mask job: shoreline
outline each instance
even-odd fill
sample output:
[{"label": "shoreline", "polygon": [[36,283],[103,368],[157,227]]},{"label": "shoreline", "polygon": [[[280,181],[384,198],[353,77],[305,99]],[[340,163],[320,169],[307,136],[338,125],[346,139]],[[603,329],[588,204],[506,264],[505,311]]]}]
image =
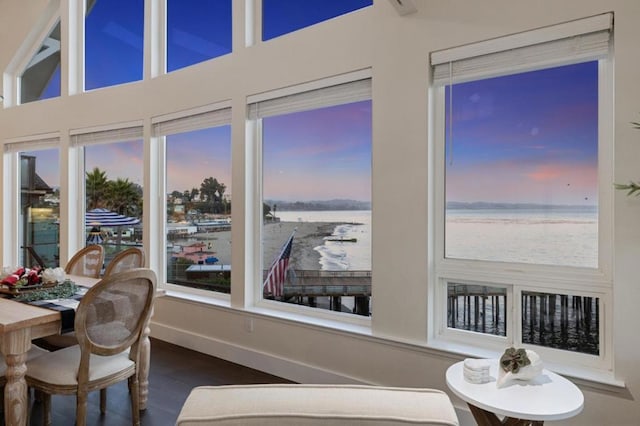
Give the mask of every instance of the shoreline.
[{"label": "shoreline", "polygon": [[[321,270],[321,254],[314,247],[322,246],[325,242],[324,238],[333,235],[335,228],[346,222],[274,222],[264,224],[263,248],[264,254],[264,268],[268,269],[280,252],[293,231],[296,230],[292,245],[292,250],[289,262],[291,268],[301,270]],[[231,264],[231,231],[218,231],[195,234],[190,237],[191,243],[197,240],[211,244],[211,250],[219,260],[216,264],[225,265]],[[187,239],[174,241],[179,245]]]}]

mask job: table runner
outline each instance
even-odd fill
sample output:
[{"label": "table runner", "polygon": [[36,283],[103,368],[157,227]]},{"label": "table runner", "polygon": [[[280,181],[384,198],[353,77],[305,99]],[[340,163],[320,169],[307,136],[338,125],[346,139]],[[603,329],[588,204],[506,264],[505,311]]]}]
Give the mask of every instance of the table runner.
[{"label": "table runner", "polygon": [[15,300],[32,305],[53,310],[59,311],[61,315],[61,334],[73,331],[74,329],[75,313],[81,299],[89,288],[77,286],[75,294],[68,298],[47,299],[27,301]]}]

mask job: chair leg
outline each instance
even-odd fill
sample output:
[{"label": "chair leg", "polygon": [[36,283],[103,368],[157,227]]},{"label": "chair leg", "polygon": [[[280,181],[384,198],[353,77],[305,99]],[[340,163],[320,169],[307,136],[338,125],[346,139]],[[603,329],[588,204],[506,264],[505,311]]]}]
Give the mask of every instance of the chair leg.
[{"label": "chair leg", "polygon": [[137,374],[135,374],[130,377],[128,381],[130,390],[131,406],[132,414],[133,426],[140,426],[140,415],[139,392],[139,385],[138,381]]},{"label": "chair leg", "polygon": [[51,395],[47,393],[41,392],[42,401],[43,405],[43,422],[45,426],[51,426],[52,421],[51,420],[51,414],[50,410],[51,406]]},{"label": "chair leg", "polygon": [[100,389],[100,411],[103,416],[106,412],[107,396],[107,388],[102,388],[104,389]]},{"label": "chair leg", "polygon": [[86,426],[87,399],[87,393],[82,391],[78,390],[77,396],[76,413],[76,426]]},{"label": "chair leg", "polygon": [[35,401],[40,402],[43,400],[43,392],[39,390],[35,389],[34,390],[34,397]]}]

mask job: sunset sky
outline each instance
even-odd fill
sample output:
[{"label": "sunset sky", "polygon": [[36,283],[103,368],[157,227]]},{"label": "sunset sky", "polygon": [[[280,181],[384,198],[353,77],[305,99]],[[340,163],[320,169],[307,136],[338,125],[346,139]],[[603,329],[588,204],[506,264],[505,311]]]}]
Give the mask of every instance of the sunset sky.
[{"label": "sunset sky", "polygon": [[[447,124],[447,200],[468,202],[479,201],[593,205],[597,204],[598,90],[598,62],[586,63],[453,85],[453,137],[449,137],[449,128]],[[447,93],[447,115],[449,110]]]},{"label": "sunset sky", "polygon": [[[447,131],[446,195],[448,201],[476,201],[595,205],[597,201],[597,104],[597,62],[591,62],[455,85],[453,92],[453,124]],[[371,101],[264,119],[264,198],[290,201],[347,198],[369,201],[371,196]],[[142,1],[111,0],[97,2],[87,19],[87,87],[101,87],[142,78]],[[175,69],[228,53],[231,49],[230,26],[216,25],[206,15],[230,16],[230,1],[170,0],[168,6],[174,18],[169,20],[169,69]],[[230,127],[223,127],[168,137],[168,191],[198,188],[204,178],[211,176],[226,184],[231,194]],[[264,40],[370,4],[370,0],[320,0],[300,2],[264,0]],[[142,142],[137,141],[88,147],[86,169],[96,166],[106,171],[110,179],[121,177],[142,184]],[[51,185],[58,186],[57,160],[44,158],[38,164],[38,173]]]}]

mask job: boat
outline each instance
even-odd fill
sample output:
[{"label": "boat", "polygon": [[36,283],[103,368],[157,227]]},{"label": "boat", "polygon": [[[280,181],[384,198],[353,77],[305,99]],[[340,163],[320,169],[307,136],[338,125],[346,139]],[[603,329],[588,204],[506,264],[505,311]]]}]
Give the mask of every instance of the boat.
[{"label": "boat", "polygon": [[332,236],[330,237],[326,237],[325,239],[326,241],[337,242],[357,242],[357,238],[353,237],[346,237]]}]

